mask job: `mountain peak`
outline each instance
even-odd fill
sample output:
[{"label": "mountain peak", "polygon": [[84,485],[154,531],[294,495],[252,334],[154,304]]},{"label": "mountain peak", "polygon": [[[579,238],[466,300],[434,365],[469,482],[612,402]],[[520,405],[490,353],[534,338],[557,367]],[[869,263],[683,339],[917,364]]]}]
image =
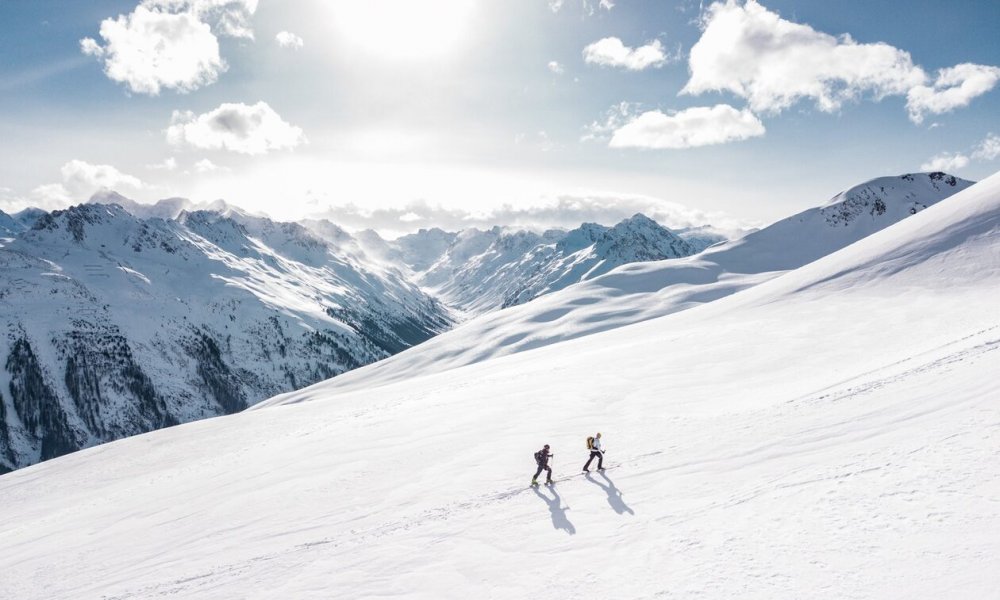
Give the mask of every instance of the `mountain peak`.
[{"label": "mountain peak", "polygon": [[618,225],[635,225],[655,227],[662,227],[661,225],[651,218],[641,213],[637,213],[621,221]]},{"label": "mountain peak", "polygon": [[116,221],[125,220],[131,223],[135,222],[136,218],[119,204],[78,204],[63,210],[58,210],[42,215],[37,219],[32,227],[32,231],[39,232],[46,231],[51,232],[64,229],[69,232],[75,242],[82,243],[87,236],[87,230],[92,227]]},{"label": "mountain peak", "polygon": [[833,227],[847,226],[859,219],[886,219],[892,223],[907,214],[912,215],[953,194],[974,184],[973,183],[942,172],[918,173],[876,178],[853,187],[835,196],[819,209],[829,225]]},{"label": "mountain peak", "polygon": [[695,254],[696,248],[674,233],[643,214],[638,213],[620,222],[613,227],[605,231],[597,241],[596,248],[598,255],[607,258],[614,258],[622,264],[627,263],[678,258]]}]

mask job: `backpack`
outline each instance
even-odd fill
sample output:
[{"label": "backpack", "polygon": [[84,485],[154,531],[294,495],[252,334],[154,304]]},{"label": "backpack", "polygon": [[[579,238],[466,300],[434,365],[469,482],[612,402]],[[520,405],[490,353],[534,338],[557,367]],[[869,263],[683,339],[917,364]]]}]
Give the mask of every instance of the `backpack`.
[{"label": "backpack", "polygon": [[541,451],[537,451],[533,454],[535,459],[537,464],[541,464],[543,457],[542,451],[540,450]]},{"label": "backpack", "polygon": [[593,447],[594,441],[594,437],[590,436],[588,436],[586,440],[587,449],[589,450],[593,450],[594,446]]}]

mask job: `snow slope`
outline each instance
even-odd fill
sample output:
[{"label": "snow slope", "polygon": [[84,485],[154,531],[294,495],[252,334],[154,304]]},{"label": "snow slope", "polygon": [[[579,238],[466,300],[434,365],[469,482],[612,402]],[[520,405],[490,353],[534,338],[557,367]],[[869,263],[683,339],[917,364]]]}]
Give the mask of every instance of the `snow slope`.
[{"label": "snow slope", "polygon": [[508,302],[520,302],[634,260],[690,254],[693,248],[666,229],[639,215],[612,228],[588,224],[575,231],[544,234],[498,229],[451,234],[434,229],[388,243],[370,231],[354,236],[329,221],[275,222],[219,201],[201,205],[182,198],[169,198],[148,206],[108,190],[96,193],[87,204],[54,213],[27,210],[12,217],[0,213],[0,361],[0,473],[84,447],[174,424],[236,411],[282,391],[292,390],[381,359],[437,334],[453,324],[456,312],[420,288],[415,272],[435,278],[436,293],[466,309],[487,310]]},{"label": "snow slope", "polygon": [[[676,314],[506,357],[387,385],[343,392],[330,381],[285,398],[284,405],[194,423],[108,444],[1,476],[0,596],[22,598],[600,598],[776,598],[981,598],[1000,590],[1000,379],[1000,174],[823,259],[737,294]],[[603,475],[565,479],[553,489],[528,489],[532,452],[545,441],[553,446],[557,475],[569,477],[585,459],[584,436],[602,430],[612,468]]]},{"label": "snow slope", "polygon": [[116,205],[87,204],[41,216],[34,226],[0,248],[0,473],[84,447],[174,424],[238,411],[280,392],[292,390],[378,360],[430,337],[451,325],[448,311],[395,270],[313,236],[303,227],[232,212],[187,212],[170,200],[150,209],[165,214],[178,207],[177,219],[138,218]]},{"label": "snow slope", "polygon": [[395,381],[528,350],[685,310],[754,286],[830,254],[906,218],[972,185],[972,183],[943,173],[929,173],[877,178],[840,193],[824,204],[772,224],[741,239],[714,246],[697,255],[679,259],[627,264],[606,274],[538,298],[525,305],[483,315],[421,345],[419,351],[408,351],[340,377],[336,384],[343,389],[369,386],[374,381]]}]

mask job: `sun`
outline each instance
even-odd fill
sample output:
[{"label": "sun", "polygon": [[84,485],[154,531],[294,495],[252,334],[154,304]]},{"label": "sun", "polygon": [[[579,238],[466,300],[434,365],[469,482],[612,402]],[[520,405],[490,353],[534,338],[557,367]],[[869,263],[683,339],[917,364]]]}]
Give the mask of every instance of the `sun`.
[{"label": "sun", "polygon": [[387,60],[418,60],[445,57],[460,46],[461,42],[469,36],[470,19],[476,0],[335,0],[329,3],[339,41],[367,54]]}]

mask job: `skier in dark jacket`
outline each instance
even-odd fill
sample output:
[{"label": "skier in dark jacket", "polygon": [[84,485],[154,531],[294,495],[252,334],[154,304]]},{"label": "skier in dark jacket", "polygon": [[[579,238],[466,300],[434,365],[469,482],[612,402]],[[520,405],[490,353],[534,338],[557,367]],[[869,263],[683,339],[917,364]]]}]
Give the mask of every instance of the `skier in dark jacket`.
[{"label": "skier in dark jacket", "polygon": [[549,452],[550,447],[547,443],[542,449],[535,453],[535,458],[538,468],[532,479],[531,485],[537,485],[538,483],[537,479],[544,469],[547,471],[547,477],[546,484],[552,484],[552,471],[548,464],[549,458],[555,455]]},{"label": "skier in dark jacket", "polygon": [[594,458],[598,458],[598,464],[597,471],[603,471],[603,456],[604,452],[601,443],[601,433],[598,432],[594,437],[590,446],[590,456],[583,469],[584,472],[589,472],[589,467]]}]

